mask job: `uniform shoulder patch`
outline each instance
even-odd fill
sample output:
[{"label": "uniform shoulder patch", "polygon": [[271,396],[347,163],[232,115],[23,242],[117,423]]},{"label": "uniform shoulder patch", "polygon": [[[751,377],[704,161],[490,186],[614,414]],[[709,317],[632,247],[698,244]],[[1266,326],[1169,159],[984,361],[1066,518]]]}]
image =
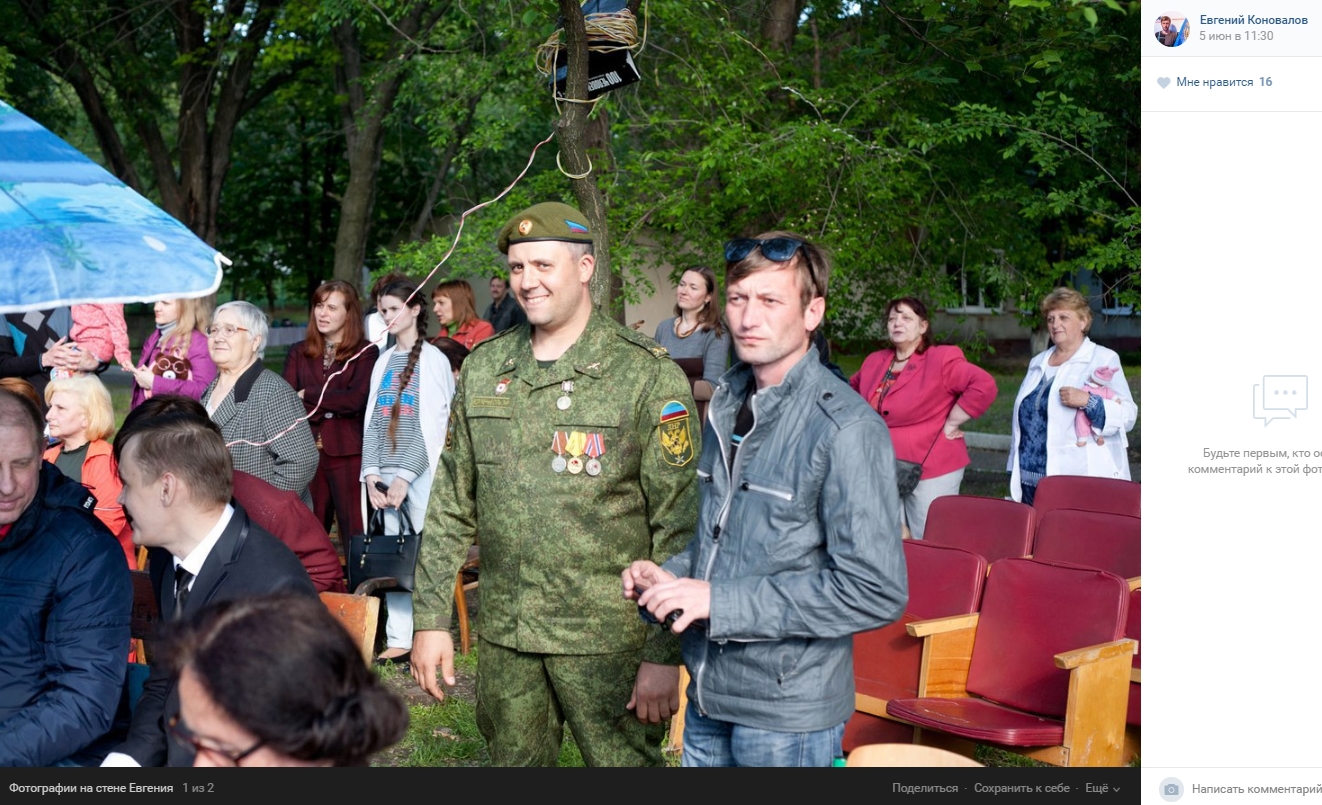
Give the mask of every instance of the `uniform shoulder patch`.
[{"label": "uniform shoulder patch", "polygon": [[667,349],[659,344],[651,337],[627,327],[620,326],[618,330],[620,337],[633,344],[648,351],[655,358],[668,358],[669,354]]},{"label": "uniform shoulder patch", "polygon": [[679,467],[685,466],[693,459],[695,452],[692,434],[692,416],[687,406],[680,401],[672,400],[663,405],[659,419],[658,440],[665,463]]}]

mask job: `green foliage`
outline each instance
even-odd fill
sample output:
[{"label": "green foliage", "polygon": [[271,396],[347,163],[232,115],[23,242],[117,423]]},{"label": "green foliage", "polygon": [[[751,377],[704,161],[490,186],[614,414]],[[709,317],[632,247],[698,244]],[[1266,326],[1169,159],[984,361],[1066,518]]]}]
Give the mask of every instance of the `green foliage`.
[{"label": "green foliage", "polygon": [[9,80],[9,76],[14,64],[14,59],[11,53],[4,47],[0,45],[0,98],[9,99],[8,93],[6,91]]},{"label": "green foliage", "polygon": [[[823,243],[834,256],[827,332],[842,347],[864,349],[882,336],[881,310],[897,294],[923,296],[934,309],[976,304],[1017,313],[1032,324],[1040,295],[1058,283],[1079,285],[1111,306],[1138,306],[1141,290],[1137,40],[1131,21],[1138,3],[1088,0],[943,3],[924,0],[807,3],[789,22],[796,32],[787,49],[764,35],[770,4],[745,0],[725,3],[649,0],[639,21],[641,81],[603,96],[592,113],[589,151],[607,207],[612,263],[628,300],[650,291],[646,270],[706,263],[722,272],[721,243],[730,237],[786,228]],[[365,268],[445,278],[503,271],[494,234],[511,214],[537,200],[574,200],[569,181],[556,165],[559,141],[541,147],[524,177],[501,199],[560,117],[546,78],[534,69],[534,53],[554,28],[559,4],[550,0],[487,0],[429,5],[439,16],[404,65],[387,59],[394,34],[414,0],[284,0],[254,71],[254,86],[281,76],[242,119],[221,206],[219,246],[235,260],[242,294],[298,295],[331,272],[341,196],[349,180],[342,101],[332,78],[343,61],[335,40],[337,26],[353,26],[365,67],[358,90],[401,68],[406,77],[387,117]],[[178,52],[167,26],[146,6],[115,16],[99,5],[53,0],[47,26],[65,26],[82,52],[118,48],[117,23],[141,28],[138,49],[111,62],[106,79],[121,130],[170,117],[162,98],[183,64],[206,54]],[[30,41],[20,13],[0,3],[0,44],[17,57],[3,91],[61,111],[50,79],[31,75]],[[227,17],[222,6],[203,6],[216,47],[233,47],[248,17]],[[130,141],[130,156],[149,183],[146,152]]]}]

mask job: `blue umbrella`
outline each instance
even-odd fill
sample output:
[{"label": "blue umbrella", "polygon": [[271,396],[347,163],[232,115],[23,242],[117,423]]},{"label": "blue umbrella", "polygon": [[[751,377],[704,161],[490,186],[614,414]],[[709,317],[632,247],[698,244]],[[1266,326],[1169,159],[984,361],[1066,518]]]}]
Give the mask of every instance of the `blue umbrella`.
[{"label": "blue umbrella", "polygon": [[0,100],[0,314],[86,303],[142,302],[203,296],[215,292],[230,261],[179,222],[55,135]]}]

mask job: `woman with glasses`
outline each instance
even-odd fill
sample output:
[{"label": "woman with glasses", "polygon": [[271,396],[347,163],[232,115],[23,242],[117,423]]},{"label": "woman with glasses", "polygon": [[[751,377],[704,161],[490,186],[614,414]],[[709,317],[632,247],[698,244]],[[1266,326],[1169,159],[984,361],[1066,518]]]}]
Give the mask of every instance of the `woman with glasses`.
[{"label": "woman with glasses", "polygon": [[690,371],[690,367],[685,366],[695,401],[699,402],[701,410],[705,410],[705,402],[711,399],[714,387],[725,370],[730,348],[730,339],[722,323],[720,294],[716,277],[712,269],[706,266],[696,266],[683,272],[676,290],[675,316],[660,323],[656,329],[655,340],[669,351],[670,356],[683,364],[696,359],[701,361],[701,372]]},{"label": "woman with glasses", "polygon": [[233,458],[234,469],[249,473],[281,489],[294,492],[311,508],[312,500],[308,488],[318,466],[318,451],[307,421],[304,407],[296,392],[280,375],[264,367],[262,360],[268,333],[267,319],[260,309],[244,300],[220,305],[207,332],[211,358],[219,373],[200,399],[211,418],[220,428]]},{"label": "woman with glasses", "polygon": [[965,467],[971,463],[960,426],[988,410],[998,394],[994,379],[989,373],[966,360],[959,346],[934,346],[926,304],[910,296],[892,300],[887,307],[887,328],[892,347],[872,353],[849,382],[886,421],[897,459],[922,465],[919,480],[914,490],[900,499],[910,538],[922,540],[930,502],[940,496],[959,494]]},{"label": "woman with glasses", "polygon": [[[364,433],[361,477],[373,510],[385,510],[386,533],[399,533],[402,510],[416,531],[422,528],[433,477],[442,449],[455,383],[448,359],[425,338],[427,315],[416,285],[410,281],[396,281],[385,286],[378,297],[378,310],[397,342],[380,355],[372,374]],[[386,592],[386,649],[378,659],[382,662],[408,663],[413,639],[412,594],[405,592]]]},{"label": "woman with glasses", "polygon": [[137,368],[133,371],[134,385],[130,407],[135,408],[154,394],[180,394],[198,400],[218,373],[209,353],[206,333],[211,318],[212,296],[200,298],[164,300],[154,303],[155,329],[144,342]]},{"label": "woman with glasses", "polygon": [[364,339],[363,314],[357,290],[347,282],[335,279],[319,286],[313,293],[310,321],[306,340],[289,347],[282,374],[302,400],[320,457],[310,490],[315,514],[328,532],[333,519],[338,521],[341,540],[346,545],[350,536],[363,532],[359,487],[363,423],[369,392],[370,377],[379,350]]},{"label": "woman with glasses", "polygon": [[179,712],[166,723],[172,739],[195,749],[194,767],[367,766],[372,755],[400,741],[408,726],[408,712],[403,702],[379,681],[344,628],[318,599],[301,596],[275,595],[227,600],[203,609],[195,618],[173,625],[166,650],[178,678]]}]

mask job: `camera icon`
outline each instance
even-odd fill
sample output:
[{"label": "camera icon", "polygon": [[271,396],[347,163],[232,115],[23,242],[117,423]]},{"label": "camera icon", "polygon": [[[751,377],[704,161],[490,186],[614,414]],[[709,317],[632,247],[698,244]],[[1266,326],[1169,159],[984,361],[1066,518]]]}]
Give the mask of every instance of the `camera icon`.
[{"label": "camera icon", "polygon": [[1178,778],[1167,778],[1160,783],[1159,788],[1159,792],[1162,799],[1168,802],[1175,802],[1182,798],[1183,790],[1183,784]]},{"label": "camera icon", "polygon": [[1164,785],[1163,794],[1170,796],[1176,796],[1180,795],[1180,789],[1179,785],[1172,783]]}]

